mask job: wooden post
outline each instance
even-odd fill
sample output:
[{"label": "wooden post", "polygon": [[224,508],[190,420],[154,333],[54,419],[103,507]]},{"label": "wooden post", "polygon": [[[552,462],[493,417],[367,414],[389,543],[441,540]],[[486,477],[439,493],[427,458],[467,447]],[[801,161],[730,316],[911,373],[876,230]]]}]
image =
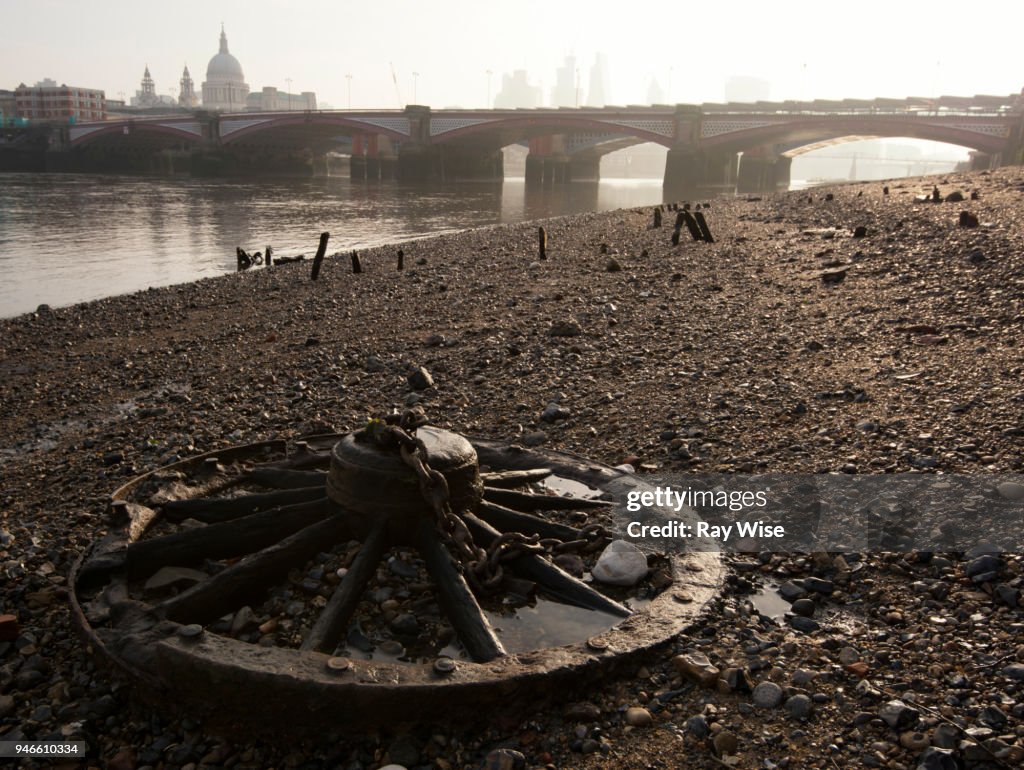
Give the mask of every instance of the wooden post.
[{"label": "wooden post", "polygon": [[267,267],[273,266],[272,248],[269,244],[265,248],[265,263]]},{"label": "wooden post", "polygon": [[662,225],[662,213],[660,207],[655,207],[653,215],[654,216],[653,223],[653,228],[660,228]]},{"label": "wooden post", "polygon": [[699,229],[704,241],[713,244],[714,240],[711,233],[703,213],[700,211],[696,211],[693,216]]},{"label": "wooden post", "polygon": [[547,240],[545,227],[539,227],[538,233],[539,239],[539,260],[547,260],[546,249]]},{"label": "wooden post", "polygon": [[673,230],[671,238],[671,242],[673,246],[678,246],[680,238],[680,230],[678,227]]},{"label": "wooden post", "polygon": [[359,257],[357,251],[353,250],[351,254],[352,270],[353,274],[358,274],[362,272]]},{"label": "wooden post", "polygon": [[328,241],[330,235],[328,231],[321,233],[319,245],[315,256],[312,269],[311,280],[315,282],[318,278],[322,262],[325,254]]},{"label": "wooden post", "polygon": [[682,215],[685,223],[694,241],[699,241],[703,240],[703,235],[695,218],[688,210],[683,210]]},{"label": "wooden post", "polygon": [[404,268],[404,252],[402,249],[398,249],[397,256],[397,270],[402,271]]}]

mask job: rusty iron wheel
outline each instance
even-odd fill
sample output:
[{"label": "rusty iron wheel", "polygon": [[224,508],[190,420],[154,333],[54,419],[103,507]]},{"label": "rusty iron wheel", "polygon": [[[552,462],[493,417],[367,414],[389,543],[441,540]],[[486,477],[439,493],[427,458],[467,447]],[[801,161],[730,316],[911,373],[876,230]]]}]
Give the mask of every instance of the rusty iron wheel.
[{"label": "rusty iron wheel", "polygon": [[[567,644],[505,651],[428,516],[409,516],[416,500],[403,467],[352,445],[352,434],[331,435],[293,442],[270,441],[234,447],[184,460],[135,478],[114,492],[109,505],[113,531],[81,554],[70,575],[73,620],[94,655],[130,679],[141,697],[165,708],[183,708],[215,729],[238,734],[322,734],[432,720],[486,717],[488,704],[511,710],[547,698],[561,698],[661,646],[686,629],[720,590],[725,569],[717,552],[695,552],[664,557],[668,579],[632,612],[613,596],[569,576],[543,556],[525,552],[506,562],[507,571],[533,582],[545,597],[603,612],[610,620],[602,630]],[[466,471],[468,453],[477,457],[461,489],[453,480],[452,493],[469,495],[462,508],[475,538],[485,543],[511,533],[573,541],[580,531],[565,520],[566,511],[607,517],[610,499],[624,499],[627,491],[651,489],[641,478],[581,457],[421,428],[431,449],[431,463],[453,478]],[[440,613],[451,623],[464,652],[457,660],[450,652],[406,660],[367,659],[346,652],[344,634],[373,575],[393,546],[417,551],[429,577]],[[321,599],[319,618],[295,647],[264,646],[210,630],[218,620],[262,599],[319,554],[352,539],[362,544],[332,594]],[[156,602],[139,587],[163,568],[203,566],[217,565],[213,575]],[[529,485],[549,476],[585,485],[603,499],[535,494]]]}]

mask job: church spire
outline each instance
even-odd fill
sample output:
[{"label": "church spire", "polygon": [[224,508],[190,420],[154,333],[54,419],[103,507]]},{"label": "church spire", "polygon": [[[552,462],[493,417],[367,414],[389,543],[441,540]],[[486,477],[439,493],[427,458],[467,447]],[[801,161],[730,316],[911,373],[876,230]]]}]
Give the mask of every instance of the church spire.
[{"label": "church spire", "polygon": [[222,22],[222,29],[220,37],[220,42],[219,53],[224,54],[229,53],[227,40],[225,30]]}]

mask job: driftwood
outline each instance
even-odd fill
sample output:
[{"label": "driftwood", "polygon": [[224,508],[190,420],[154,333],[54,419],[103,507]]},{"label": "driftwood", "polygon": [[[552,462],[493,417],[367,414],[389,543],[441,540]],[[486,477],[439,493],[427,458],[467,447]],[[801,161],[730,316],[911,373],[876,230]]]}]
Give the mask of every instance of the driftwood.
[{"label": "driftwood", "polygon": [[544,227],[539,227],[538,231],[539,249],[539,260],[547,260],[546,248],[547,244],[547,235]]}]

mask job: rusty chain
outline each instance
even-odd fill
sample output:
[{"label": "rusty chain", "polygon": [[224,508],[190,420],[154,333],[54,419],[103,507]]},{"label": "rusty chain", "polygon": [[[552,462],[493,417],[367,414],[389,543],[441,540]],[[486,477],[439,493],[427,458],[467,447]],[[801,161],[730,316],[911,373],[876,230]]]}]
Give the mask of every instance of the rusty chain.
[{"label": "rusty chain", "polygon": [[372,440],[382,446],[397,447],[403,461],[416,475],[423,498],[433,515],[440,534],[449,550],[454,556],[473,592],[478,595],[490,593],[498,589],[504,579],[503,563],[527,554],[589,552],[601,547],[608,541],[608,532],[601,525],[591,525],[581,529],[579,539],[566,542],[556,538],[542,538],[538,535],[529,536],[515,532],[500,534],[486,550],[476,544],[464,520],[451,508],[449,487],[445,475],[429,466],[427,449],[422,439],[415,435],[416,429],[427,424],[428,420],[422,408],[417,406],[370,422],[366,430]]}]

